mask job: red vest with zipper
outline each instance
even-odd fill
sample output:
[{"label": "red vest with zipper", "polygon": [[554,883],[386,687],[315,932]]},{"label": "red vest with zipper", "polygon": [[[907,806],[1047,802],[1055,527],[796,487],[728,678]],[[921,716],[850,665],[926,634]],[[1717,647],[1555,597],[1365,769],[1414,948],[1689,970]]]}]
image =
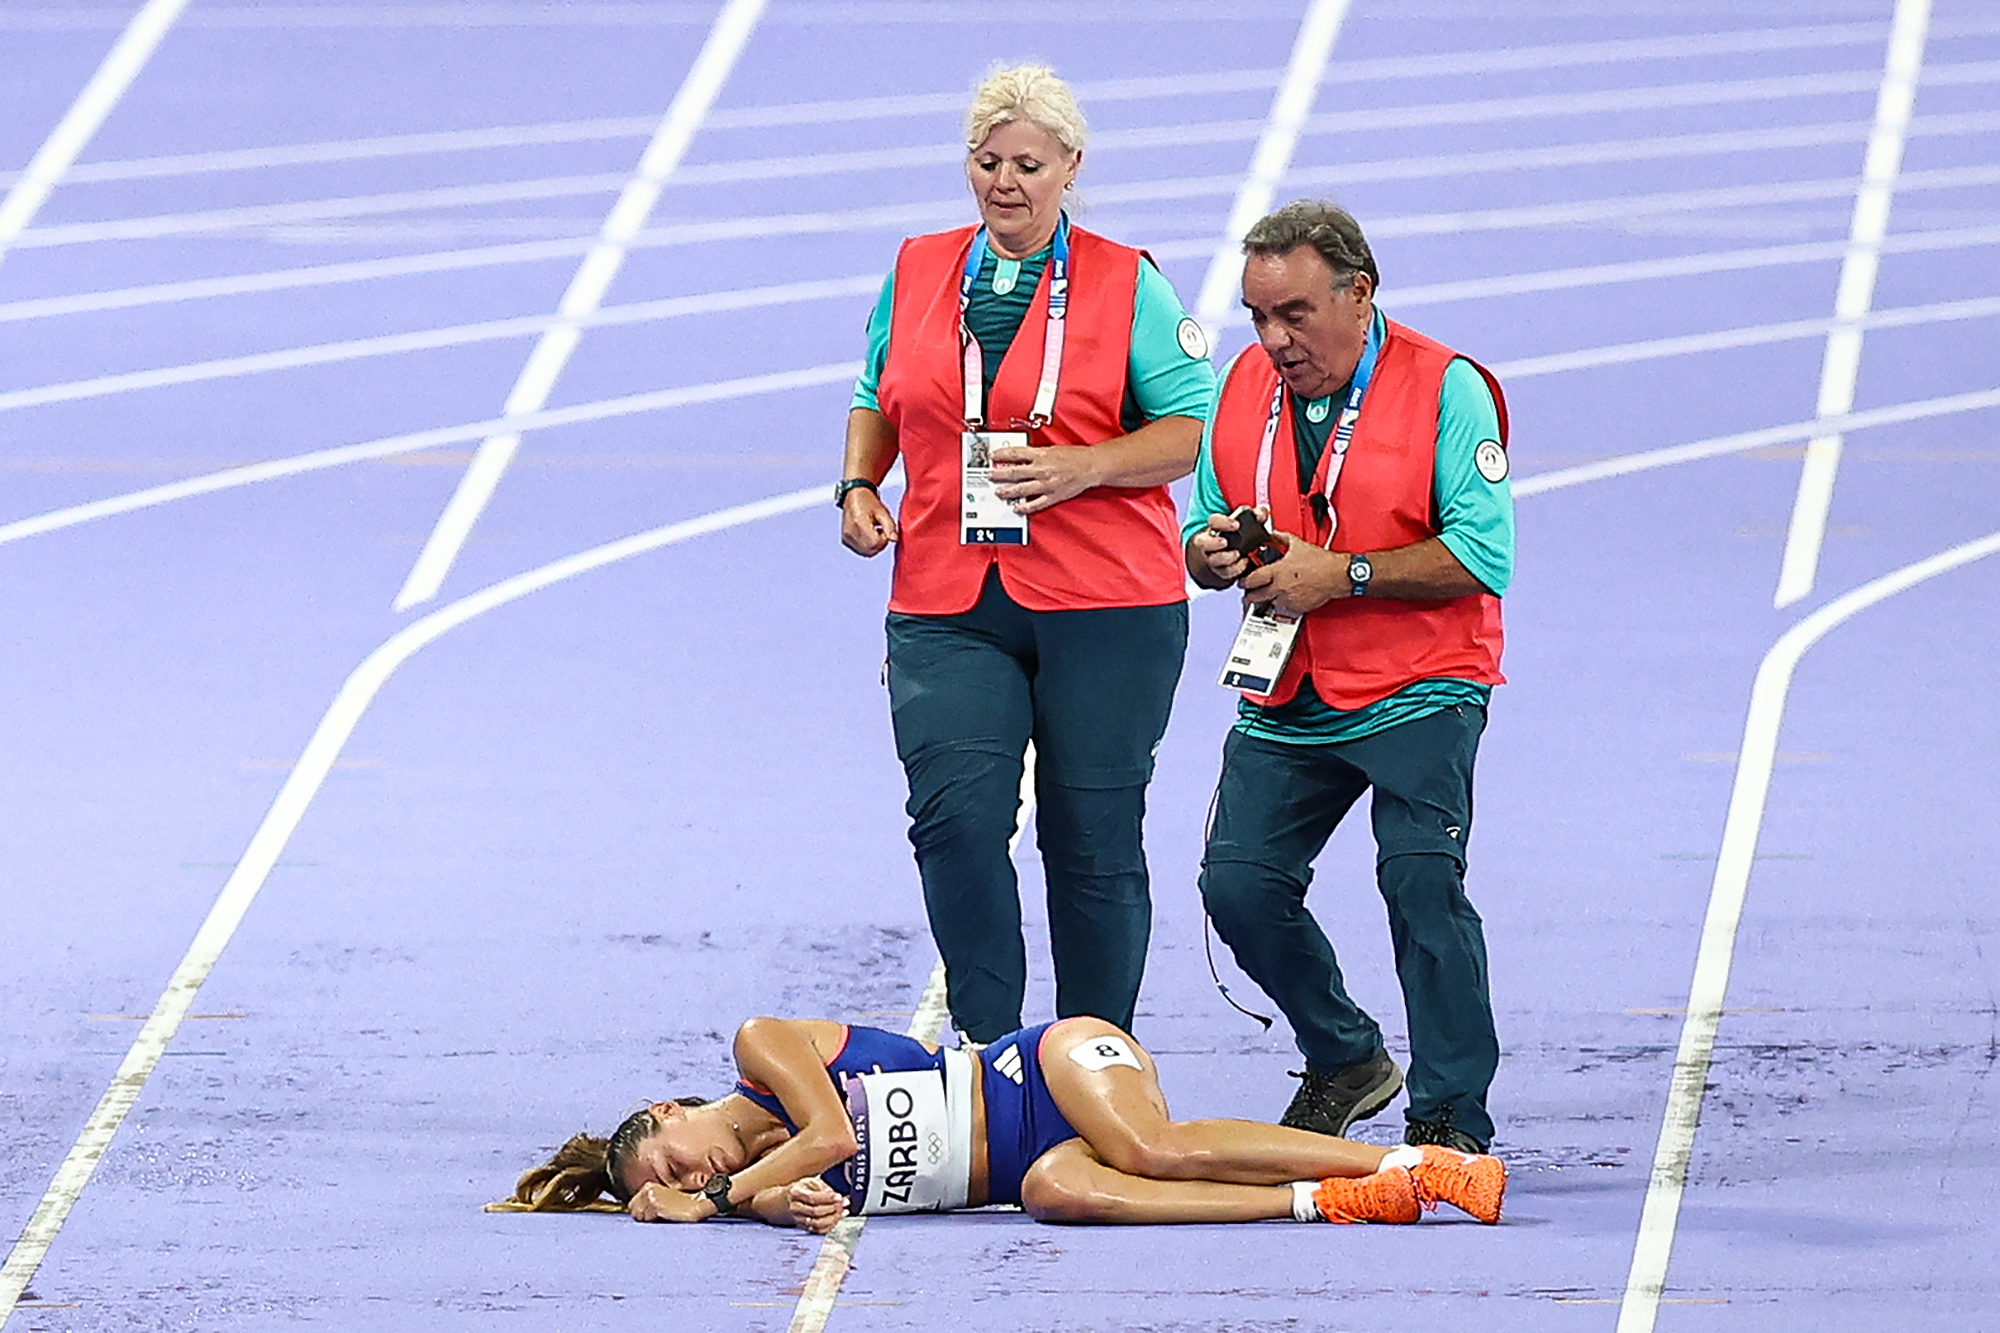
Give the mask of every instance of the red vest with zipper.
[{"label": "red vest with zipper", "polygon": [[[1146,489],[1096,488],[1029,517],[1027,546],[964,546],[958,541],[963,390],[958,307],[959,286],[975,227],[906,239],[897,258],[889,346],[877,393],[879,408],[895,428],[907,480],[898,515],[900,533],[889,610],[933,616],[963,612],[975,604],[988,568],[997,562],[1005,591],[1020,605],[1038,611],[1166,604],[1184,600],[1184,571],[1174,505],[1165,485]],[[1072,226],[1065,346],[1052,422],[1028,433],[1032,445],[1091,445],[1120,436],[1140,252]],[[1040,378],[1050,274],[1046,265],[1027,312],[996,376],[986,407],[987,430],[1024,430]]]},{"label": "red vest with zipper", "polygon": [[[1336,599],[1307,614],[1287,666],[1269,695],[1247,695],[1259,705],[1290,701],[1308,671],[1321,701],[1344,712],[1359,709],[1419,680],[1442,677],[1499,685],[1503,632],[1499,597],[1486,593],[1445,600],[1406,601],[1368,596]],[[1433,487],[1440,393],[1446,368],[1457,352],[1390,320],[1333,498],[1338,551],[1368,553],[1408,546],[1438,535]],[[1268,357],[1255,344],[1238,356],[1225,375],[1211,437],[1211,460],[1228,508],[1255,504],[1259,448],[1278,376]],[[1275,439],[1270,501],[1273,527],[1326,545],[1331,530],[1314,516],[1297,485],[1291,394],[1287,393]],[[1504,448],[1508,414],[1496,377],[1474,362],[1493,394]],[[1323,454],[1312,486],[1323,493],[1332,450]]]}]

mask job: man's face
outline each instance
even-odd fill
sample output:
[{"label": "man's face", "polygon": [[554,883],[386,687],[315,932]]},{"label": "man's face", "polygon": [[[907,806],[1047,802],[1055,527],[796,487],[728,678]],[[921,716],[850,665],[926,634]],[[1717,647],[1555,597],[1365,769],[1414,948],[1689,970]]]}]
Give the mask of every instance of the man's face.
[{"label": "man's face", "polygon": [[1247,256],[1242,285],[1244,303],[1261,344],[1287,388],[1302,397],[1313,400],[1331,394],[1350,379],[1363,352],[1372,311],[1372,281],[1358,271],[1338,283],[1328,262],[1310,245],[1302,245],[1279,255],[1253,254]]}]

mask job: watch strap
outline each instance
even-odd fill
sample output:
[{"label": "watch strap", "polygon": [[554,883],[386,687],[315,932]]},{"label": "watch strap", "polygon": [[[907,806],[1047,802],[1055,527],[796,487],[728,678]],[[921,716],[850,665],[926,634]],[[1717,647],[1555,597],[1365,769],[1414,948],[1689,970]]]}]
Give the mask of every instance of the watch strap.
[{"label": "watch strap", "polygon": [[719,1173],[710,1177],[702,1189],[703,1196],[707,1198],[715,1208],[717,1216],[732,1217],[737,1215],[739,1206],[728,1197],[733,1186],[732,1177],[726,1173]]},{"label": "watch strap", "polygon": [[845,500],[853,491],[864,488],[879,495],[879,484],[865,478],[846,478],[836,483],[834,490],[834,501],[837,507],[844,507]]}]

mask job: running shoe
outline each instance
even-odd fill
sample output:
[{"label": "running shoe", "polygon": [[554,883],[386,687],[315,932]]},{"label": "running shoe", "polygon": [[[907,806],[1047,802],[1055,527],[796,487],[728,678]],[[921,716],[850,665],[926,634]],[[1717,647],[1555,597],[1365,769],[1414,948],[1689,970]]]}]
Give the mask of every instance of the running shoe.
[{"label": "running shoe", "polygon": [[1320,1182],[1313,1195],[1315,1204],[1326,1221],[1337,1223],[1364,1222],[1402,1224],[1416,1223],[1421,1214],[1420,1196],[1413,1174],[1408,1168],[1394,1167],[1356,1178],[1328,1178]]},{"label": "running shoe", "polygon": [[1437,1145],[1426,1145],[1421,1148],[1423,1159],[1412,1171],[1419,1198],[1425,1208],[1433,1210],[1440,1201],[1449,1203],[1485,1224],[1496,1224],[1500,1218],[1507,1177],[1506,1168],[1500,1159],[1491,1155],[1468,1153]]}]

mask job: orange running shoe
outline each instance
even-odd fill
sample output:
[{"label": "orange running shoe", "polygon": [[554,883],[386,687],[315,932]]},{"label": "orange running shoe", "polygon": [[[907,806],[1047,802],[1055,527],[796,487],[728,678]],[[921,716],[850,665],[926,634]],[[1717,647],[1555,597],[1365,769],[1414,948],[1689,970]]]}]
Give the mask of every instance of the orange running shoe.
[{"label": "orange running shoe", "polygon": [[1412,1172],[1408,1168],[1395,1167],[1357,1178],[1329,1178],[1321,1181],[1313,1194],[1314,1203],[1327,1221],[1337,1223],[1363,1222],[1405,1224],[1415,1223],[1421,1215],[1419,1192]]},{"label": "orange running shoe", "polygon": [[1496,1224],[1500,1217],[1507,1176],[1505,1165],[1499,1158],[1490,1155],[1465,1153],[1438,1145],[1424,1145],[1422,1149],[1423,1161],[1411,1170],[1422,1205],[1433,1210],[1438,1202],[1448,1202],[1485,1224]]}]

